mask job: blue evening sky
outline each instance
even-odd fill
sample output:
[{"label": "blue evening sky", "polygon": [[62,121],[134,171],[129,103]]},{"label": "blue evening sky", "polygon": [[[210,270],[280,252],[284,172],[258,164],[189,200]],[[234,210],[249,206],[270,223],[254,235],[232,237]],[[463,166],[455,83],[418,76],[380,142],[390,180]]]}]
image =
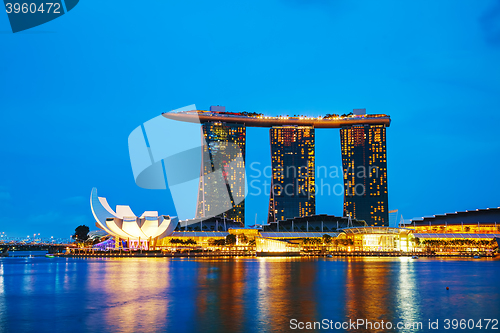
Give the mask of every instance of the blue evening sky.
[{"label": "blue evening sky", "polygon": [[[0,14],[0,124],[0,231],[16,237],[40,232],[42,236],[68,237],[80,223],[95,229],[89,203],[90,189],[95,186],[111,205],[129,204],[137,215],[148,209],[171,215],[174,209],[166,191],[141,189],[135,185],[128,154],[127,139],[132,129],[163,112],[194,103],[203,110],[214,104],[225,105],[229,111],[255,111],[270,115],[346,113],[355,108],[366,108],[368,113],[386,113],[392,116],[392,125],[387,131],[389,202],[390,209],[398,209],[405,219],[460,210],[500,206],[499,188],[500,140],[500,1],[330,1],[326,0],[182,1],[81,1],[69,14],[25,32],[12,35],[6,13]],[[317,130],[317,165],[340,166],[340,139],[338,130]],[[247,160],[269,165],[268,130],[249,129]],[[247,220],[261,222],[266,219],[268,198],[261,195],[247,199]],[[342,197],[333,195],[317,198],[317,213],[342,214]]]}]

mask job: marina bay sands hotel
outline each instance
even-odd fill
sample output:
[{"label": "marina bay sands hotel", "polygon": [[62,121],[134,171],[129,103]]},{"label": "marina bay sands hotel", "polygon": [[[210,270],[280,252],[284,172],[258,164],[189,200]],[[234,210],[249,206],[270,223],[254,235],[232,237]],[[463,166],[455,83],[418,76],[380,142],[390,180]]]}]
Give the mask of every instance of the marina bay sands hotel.
[{"label": "marina bay sands hotel", "polygon": [[[343,214],[359,220],[364,220],[368,225],[379,226],[388,226],[388,200],[386,144],[386,127],[390,126],[390,116],[383,114],[366,114],[366,109],[354,109],[352,113],[341,115],[329,114],[323,117],[287,116],[271,117],[256,113],[240,112],[226,112],[225,107],[219,106],[212,106],[209,111],[196,110],[173,113],[163,113],[164,117],[175,120],[200,123],[206,144],[203,149],[201,174],[206,176],[215,169],[224,169],[228,162],[235,159],[234,152],[224,151],[224,141],[239,146],[244,162],[246,142],[246,127],[263,127],[270,128],[270,144],[272,175],[269,203],[268,223],[316,215],[315,156],[315,129],[340,128],[344,192]],[[223,171],[228,190],[231,182],[230,177],[239,178],[239,189],[231,188],[233,208],[225,213],[227,218],[244,223],[245,210],[244,165],[233,165],[231,172]],[[217,210],[221,198],[202,182],[207,177],[200,177],[200,183],[196,216],[200,218],[210,214],[210,210]]]}]

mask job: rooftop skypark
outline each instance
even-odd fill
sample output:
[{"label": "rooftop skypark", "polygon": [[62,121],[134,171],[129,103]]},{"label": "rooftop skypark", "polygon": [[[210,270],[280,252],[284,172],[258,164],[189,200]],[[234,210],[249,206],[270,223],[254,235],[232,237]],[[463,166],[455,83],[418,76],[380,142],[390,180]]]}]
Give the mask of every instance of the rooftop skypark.
[{"label": "rooftop skypark", "polygon": [[311,126],[315,128],[339,128],[346,126],[365,124],[376,125],[384,125],[389,128],[391,120],[389,115],[381,114],[354,114],[352,113],[340,115],[334,114],[328,114],[324,116],[312,117],[300,115],[266,116],[260,113],[250,112],[230,112],[220,111],[192,110],[190,111],[172,112],[162,113],[164,117],[174,120],[197,123],[212,122],[216,122],[237,123],[244,124],[248,127],[267,127],[288,125],[307,126]]}]

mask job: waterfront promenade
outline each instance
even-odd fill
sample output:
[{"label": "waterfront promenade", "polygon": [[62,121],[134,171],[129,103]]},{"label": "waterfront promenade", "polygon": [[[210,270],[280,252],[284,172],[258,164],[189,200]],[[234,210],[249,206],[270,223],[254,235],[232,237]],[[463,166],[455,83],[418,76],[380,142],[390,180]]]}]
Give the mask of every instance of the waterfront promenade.
[{"label": "waterfront promenade", "polygon": [[[158,258],[165,257],[169,258],[182,257],[187,257],[200,258],[205,257],[209,258],[218,257],[256,257],[255,251],[226,251],[204,252],[193,252],[189,251],[183,252],[176,252],[154,251],[143,252],[137,251],[132,252],[126,251],[97,251],[95,252],[75,251],[71,253],[60,253],[55,255],[62,257],[76,257],[80,258],[91,257],[135,257]],[[411,257],[415,256],[422,257],[438,257],[461,258],[471,258],[476,256],[492,258],[497,256],[498,254],[494,252],[473,252],[451,253],[442,252],[438,253],[412,252],[392,252],[370,251],[328,251],[330,252],[314,253],[301,252],[299,257],[325,257],[329,256],[342,257]],[[274,257],[286,257],[286,255],[277,255]],[[267,255],[272,257],[272,255]]]}]

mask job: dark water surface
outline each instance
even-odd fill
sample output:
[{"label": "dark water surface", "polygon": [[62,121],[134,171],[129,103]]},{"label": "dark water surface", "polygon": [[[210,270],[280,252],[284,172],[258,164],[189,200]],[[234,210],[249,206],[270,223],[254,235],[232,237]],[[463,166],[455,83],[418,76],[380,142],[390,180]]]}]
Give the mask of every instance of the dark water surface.
[{"label": "dark water surface", "polygon": [[[444,330],[444,319],[491,319],[500,317],[500,260],[484,259],[458,259],[454,260],[397,258],[305,259],[278,258],[206,259],[133,258],[115,259],[77,259],[33,257],[0,258],[0,332],[241,332],[298,331],[290,329],[290,320],[295,319],[300,323],[326,320],[340,323],[351,320],[364,319],[374,322],[421,322],[426,332],[429,320],[439,320],[439,329],[432,332],[465,330]],[[370,330],[352,327],[346,331],[397,331],[401,332],[422,331],[417,329]]]}]

